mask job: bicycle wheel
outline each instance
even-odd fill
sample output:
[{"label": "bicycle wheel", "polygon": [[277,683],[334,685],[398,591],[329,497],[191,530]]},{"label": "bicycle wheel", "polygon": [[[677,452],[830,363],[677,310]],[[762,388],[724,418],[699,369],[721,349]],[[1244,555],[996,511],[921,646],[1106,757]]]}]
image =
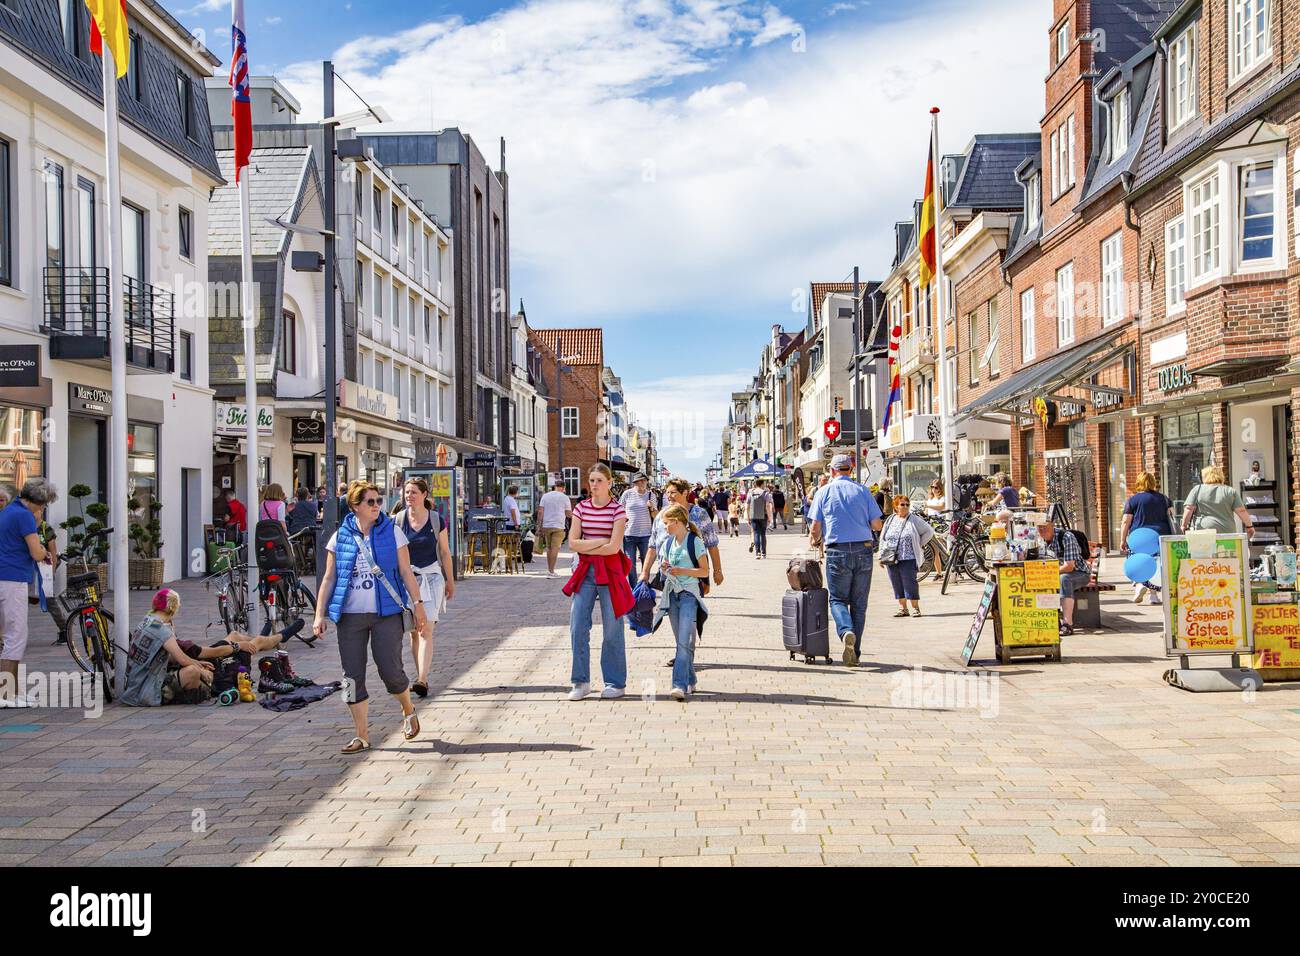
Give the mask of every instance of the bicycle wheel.
[{"label": "bicycle wheel", "polygon": [[116,687],[115,647],[112,633],[101,610],[95,617],[97,634],[99,643],[99,665],[105,702],[110,702],[114,699]]},{"label": "bicycle wheel", "polygon": [[982,581],[987,572],[987,567],[982,552],[982,548],[972,543],[967,547],[963,556],[963,569],[969,578],[976,581]]},{"label": "bicycle wheel", "polygon": [[918,565],[917,576],[918,583],[926,580],[934,573],[935,565],[935,551],[933,541],[926,543],[923,548],[924,556],[924,560]]},{"label": "bicycle wheel", "polygon": [[959,563],[960,544],[954,554],[948,555],[941,588],[941,595],[945,595],[953,577],[954,569],[958,567]]},{"label": "bicycle wheel", "polygon": [[83,610],[76,619],[78,633],[69,640],[69,647],[75,639],[83,642],[91,660],[90,672],[100,685],[105,702],[111,702],[114,697],[114,683],[115,675],[111,639],[102,616]]},{"label": "bicycle wheel", "polygon": [[93,674],[95,669],[93,645],[88,641],[83,624],[83,610],[79,609],[68,617],[64,630],[64,637],[70,653],[74,661],[82,671]]},{"label": "bicycle wheel", "polygon": [[316,606],[316,595],[301,581],[297,583],[296,594],[297,608],[302,611],[309,611],[314,613]]}]

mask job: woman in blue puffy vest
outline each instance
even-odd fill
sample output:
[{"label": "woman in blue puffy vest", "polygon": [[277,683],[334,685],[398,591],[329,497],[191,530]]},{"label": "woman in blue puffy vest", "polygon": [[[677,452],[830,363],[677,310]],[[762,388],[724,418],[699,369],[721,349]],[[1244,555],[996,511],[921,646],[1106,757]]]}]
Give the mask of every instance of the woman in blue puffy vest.
[{"label": "woman in blue puffy vest", "polygon": [[320,584],[313,632],[319,637],[326,633],[326,616],[335,623],[345,681],[345,692],[356,728],[356,736],[340,751],[346,755],[368,750],[368,695],[365,685],[368,647],[387,690],[399,700],[403,714],[403,737],[412,741],[421,730],[410,698],[409,684],[402,663],[403,609],[412,606],[417,626],[424,628],[425,615],[417,582],[409,562],[407,537],[383,511],[383,497],[375,484],[358,480],[349,485],[346,498],[350,508],[338,531],[328,542],[327,566]]}]

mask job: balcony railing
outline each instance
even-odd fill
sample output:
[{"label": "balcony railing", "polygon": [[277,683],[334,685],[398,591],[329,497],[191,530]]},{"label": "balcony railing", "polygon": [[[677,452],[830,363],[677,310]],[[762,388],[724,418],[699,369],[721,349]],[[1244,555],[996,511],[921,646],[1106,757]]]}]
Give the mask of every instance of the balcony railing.
[{"label": "balcony railing", "polygon": [[900,343],[899,356],[901,371],[905,373],[912,368],[924,364],[933,364],[935,360],[935,348],[933,331],[927,329],[923,326],[919,326],[905,335]]},{"label": "balcony railing", "polygon": [[[107,365],[110,354],[110,282],[108,269],[45,267],[44,272],[44,331],[50,335],[50,358]],[[124,280],[123,297],[127,362],[133,366],[169,373],[174,370],[175,334],[173,294],[127,276]]]}]

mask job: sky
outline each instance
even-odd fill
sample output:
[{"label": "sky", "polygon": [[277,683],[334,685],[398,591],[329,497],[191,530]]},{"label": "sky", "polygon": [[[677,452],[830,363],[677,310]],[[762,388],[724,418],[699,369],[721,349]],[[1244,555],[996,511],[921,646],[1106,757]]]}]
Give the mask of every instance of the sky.
[{"label": "sky", "polygon": [[[532,326],[602,326],[607,364],[622,378],[635,420],[656,432],[662,461],[673,471],[698,480],[718,450],[730,393],[749,384],[774,324],[792,330],[805,325],[808,283],[845,280],[857,264],[864,280],[884,278],[892,258],[893,222],[909,217],[924,180],[930,106],[940,106],[940,143],[945,152],[961,151],[974,133],[1035,131],[1043,109],[1052,5],[1046,0],[789,0],[540,0],[398,4],[361,0],[245,0],[252,72],[277,74],[303,103],[303,120],[320,118],[320,60],[331,56],[345,81],[394,117],[393,129],[461,128],[494,164],[504,135],[511,193],[511,306],[523,301]],[[229,0],[173,8],[222,60],[228,58]],[[338,109],[351,108],[344,90]]]}]

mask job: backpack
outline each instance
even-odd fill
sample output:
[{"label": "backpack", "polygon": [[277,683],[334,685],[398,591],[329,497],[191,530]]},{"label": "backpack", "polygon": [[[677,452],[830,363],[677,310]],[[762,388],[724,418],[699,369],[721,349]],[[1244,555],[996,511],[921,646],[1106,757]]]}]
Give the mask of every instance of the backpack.
[{"label": "backpack", "polygon": [[1072,534],[1078,544],[1085,563],[1090,562],[1090,554],[1091,548],[1090,543],[1085,532],[1077,529],[1071,529],[1067,533]]},{"label": "backpack", "polygon": [[293,549],[284,526],[276,519],[264,519],[258,521],[255,527],[254,540],[256,551],[256,561],[260,572],[273,569],[293,571],[296,567]]},{"label": "backpack", "polygon": [[[695,568],[699,569],[699,552],[695,549],[699,540],[698,536],[693,533],[688,532],[686,543],[688,553]],[[707,596],[711,588],[711,582],[707,577],[698,579],[700,593],[701,597]]]}]

